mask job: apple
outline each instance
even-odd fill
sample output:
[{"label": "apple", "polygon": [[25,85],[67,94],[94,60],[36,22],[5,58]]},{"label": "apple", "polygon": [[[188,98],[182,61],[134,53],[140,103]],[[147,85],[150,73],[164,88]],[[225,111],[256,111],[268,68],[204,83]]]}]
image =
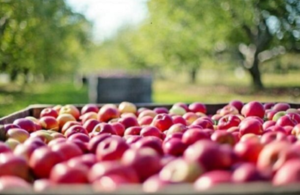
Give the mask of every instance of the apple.
[{"label": "apple", "polygon": [[175,138],[178,139],[182,140],[183,134],[182,132],[177,132],[170,134],[166,135],[166,136],[163,142],[165,143],[166,142],[170,140]]},{"label": "apple", "polygon": [[61,152],[64,159],[64,160],[68,160],[74,157],[82,155],[83,153],[82,151],[77,144],[76,144],[72,142],[62,142],[51,146],[51,150],[55,152]]},{"label": "apple", "polygon": [[131,147],[137,150],[141,149],[142,148],[148,147],[154,149],[158,154],[163,155],[164,153],[162,147],[162,143],[161,139],[160,139],[156,137],[151,137],[151,136],[149,137],[144,137],[137,140],[136,142],[132,143],[131,142]]},{"label": "apple", "polygon": [[221,116],[230,115],[235,115],[239,114],[239,110],[235,107],[231,105],[228,105],[224,106],[224,107],[220,109],[219,113]]},{"label": "apple", "polygon": [[30,158],[34,150],[36,150],[39,146],[33,144],[31,145],[18,144],[20,145],[17,145],[14,151],[14,154],[17,156],[22,157],[27,161],[25,162],[29,163]]},{"label": "apple", "polygon": [[51,181],[48,179],[38,179],[34,181],[33,186],[33,190],[36,192],[45,192],[45,191],[53,189],[56,185]]},{"label": "apple", "polygon": [[203,175],[202,175],[196,180],[194,184],[194,188],[198,191],[201,191],[209,189],[219,184],[230,183],[232,183],[232,174],[230,171],[222,170],[215,170],[204,173]]},{"label": "apple", "polygon": [[163,146],[163,150],[165,154],[169,154],[175,156],[181,156],[187,147],[187,145],[182,142],[181,139],[174,138],[167,141],[164,141]]},{"label": "apple", "polygon": [[272,107],[276,104],[272,102],[266,102],[268,103],[264,103],[263,105],[265,109],[272,109]]},{"label": "apple", "polygon": [[6,144],[5,143],[0,141],[0,153],[12,153],[12,151],[10,147]]},{"label": "apple", "polygon": [[242,108],[244,105],[244,103],[242,101],[238,100],[233,100],[229,102],[229,105],[234,106],[240,113],[242,109]]},{"label": "apple", "polygon": [[144,110],[139,113],[138,118],[138,119],[142,118],[146,116],[149,116],[153,118],[158,114],[154,111],[152,110],[147,110],[149,109],[145,110]]},{"label": "apple", "polygon": [[262,181],[266,180],[266,177],[256,168],[255,164],[251,163],[241,163],[234,171],[232,175],[232,181],[235,183],[240,183],[251,182]]},{"label": "apple", "polygon": [[205,104],[199,102],[195,102],[191,104],[190,104],[188,108],[189,110],[190,111],[195,113],[199,112],[205,114],[206,114],[207,109],[206,108]]},{"label": "apple", "polygon": [[73,158],[68,161],[67,162],[68,165],[72,167],[80,165],[81,166],[85,166],[89,169],[95,164],[97,163],[97,159],[95,154],[90,153],[88,154],[84,154],[80,156],[76,157]]},{"label": "apple", "polygon": [[194,143],[199,140],[206,139],[210,139],[210,135],[207,133],[198,128],[191,128],[187,130],[183,133],[182,140],[182,142],[186,144],[186,145],[190,145]]},{"label": "apple", "polygon": [[87,131],[89,133],[93,131],[94,127],[100,123],[98,120],[94,119],[89,119],[83,123],[83,126]]},{"label": "apple", "polygon": [[270,132],[265,133],[261,136],[260,141],[261,143],[265,145],[277,140],[278,141],[282,141],[287,140],[287,135],[285,133],[278,131],[279,132],[274,131],[270,131]]},{"label": "apple", "polygon": [[126,113],[131,113],[136,114],[137,110],[136,106],[132,103],[128,102],[121,102],[118,107],[118,111],[119,110],[121,114]]},{"label": "apple", "polygon": [[66,138],[64,135],[59,132],[55,132],[50,134],[53,138],[53,139],[62,138]]},{"label": "apple", "polygon": [[277,171],[273,178],[272,183],[275,186],[284,186],[292,184],[298,184],[300,180],[299,176],[300,168],[300,163],[299,159],[291,159],[284,163],[282,167]]},{"label": "apple", "polygon": [[286,115],[281,117],[276,121],[276,125],[284,127],[282,126],[291,126],[293,127],[298,124],[298,120],[297,122],[295,119],[288,115]]},{"label": "apple", "polygon": [[234,152],[238,157],[244,161],[249,162],[256,163],[261,151],[262,150],[264,146],[260,142],[259,140],[252,139],[248,139],[250,140],[242,141],[238,142],[234,147]]},{"label": "apple", "polygon": [[15,147],[21,143],[15,139],[10,138],[6,140],[5,143],[13,152],[15,150],[13,149],[17,148]]},{"label": "apple", "polygon": [[77,133],[75,134],[74,134],[68,137],[68,140],[72,141],[73,140],[78,140],[82,142],[87,143],[90,141],[90,137],[86,134],[82,133]]},{"label": "apple", "polygon": [[40,118],[47,116],[50,116],[56,118],[58,117],[58,113],[55,109],[51,108],[46,108],[42,109],[42,110],[40,114]]},{"label": "apple", "polygon": [[30,133],[36,131],[36,126],[34,122],[28,119],[24,118],[19,118],[21,119],[17,119],[12,123],[27,131]]},{"label": "apple", "polygon": [[187,113],[189,110],[188,105],[182,102],[178,102],[172,105],[175,107],[180,107],[183,108]]},{"label": "apple", "polygon": [[70,128],[65,131],[64,136],[68,138],[69,137],[72,135],[80,133],[81,134],[89,135],[88,134],[88,132],[83,126],[79,125],[74,125],[70,127]]},{"label": "apple", "polygon": [[286,115],[286,112],[284,111],[276,111],[276,112],[273,116],[272,120],[275,121],[279,120],[280,117],[281,119],[281,117]]},{"label": "apple", "polygon": [[206,171],[208,171],[216,169],[221,169],[226,168],[230,166],[232,162],[231,155],[227,151],[225,152],[219,144],[209,140],[200,140],[191,145],[184,151],[183,156],[188,162],[197,162],[201,164]]},{"label": "apple", "polygon": [[186,126],[187,124],[186,120],[181,116],[179,115],[174,115],[172,116],[173,122],[173,124],[182,124]]},{"label": "apple", "polygon": [[50,147],[51,147],[60,143],[63,143],[67,141],[67,139],[65,138],[56,138],[58,139],[54,139],[50,141],[47,145]]},{"label": "apple", "polygon": [[117,108],[111,107],[106,107],[108,106],[100,108],[99,113],[98,111],[97,119],[102,122],[107,122],[111,120],[112,119],[119,118],[120,114],[119,110]]},{"label": "apple", "polygon": [[263,129],[265,130],[270,127],[275,125],[277,123],[275,121],[269,120],[267,122],[266,120],[263,124]]},{"label": "apple", "polygon": [[167,134],[165,135],[171,135],[175,133],[180,133],[178,132],[183,133],[187,130],[187,127],[184,125],[180,123],[176,123],[178,124],[174,124],[167,130],[163,132]]},{"label": "apple", "polygon": [[81,125],[81,123],[77,121],[67,121],[62,127],[60,131],[62,134],[66,134],[65,133],[67,130],[68,129],[73,126],[76,125]]},{"label": "apple", "polygon": [[70,166],[66,163],[57,163],[52,169],[50,173],[50,180],[55,183],[64,184],[83,184],[88,183],[88,179],[86,173],[89,170],[84,166]]},{"label": "apple", "polygon": [[265,114],[265,110],[263,106],[260,102],[254,101],[252,101],[244,105],[241,111],[241,114],[246,117],[252,116],[256,116],[262,118],[263,118]]},{"label": "apple", "polygon": [[7,176],[1,176],[0,179],[0,190],[2,193],[6,191],[9,192],[7,191],[14,190],[12,191],[23,193],[21,194],[28,193],[28,194],[32,191],[31,186],[28,182],[23,179],[19,177],[15,176],[5,175]]},{"label": "apple", "polygon": [[20,128],[11,128],[13,129],[9,129],[6,134],[6,138],[9,139],[9,138],[14,139],[20,142],[21,143],[22,143],[31,136],[30,135],[28,132],[28,131],[25,130]]},{"label": "apple", "polygon": [[69,114],[73,116],[76,120],[78,120],[80,116],[80,112],[77,107],[76,107],[73,105],[66,105],[62,107],[61,108],[59,112],[59,115],[65,114]]},{"label": "apple", "polygon": [[99,111],[99,109],[97,105],[95,104],[88,104],[84,105],[81,109],[81,115],[83,115],[90,112],[98,113]]},{"label": "apple", "polygon": [[139,140],[143,138],[142,136],[138,135],[128,135],[123,138],[125,139],[127,144],[131,145],[138,141]]},{"label": "apple", "polygon": [[43,142],[47,144],[53,139],[54,139],[49,132],[48,132],[44,130],[39,130],[37,131],[36,131],[30,134],[30,137],[33,138],[40,138]]},{"label": "apple", "polygon": [[102,161],[117,160],[121,159],[124,153],[128,148],[129,150],[129,146],[124,139],[120,138],[108,138],[99,143],[99,144],[97,147],[96,152],[96,156],[98,160],[98,161]]},{"label": "apple", "polygon": [[94,191],[103,193],[104,192],[113,192],[119,189],[123,186],[130,184],[130,181],[126,178],[117,174],[110,174],[112,175],[107,175],[100,178],[94,182],[93,182],[92,186]]},{"label": "apple", "polygon": [[94,112],[89,112],[85,114],[80,116],[79,118],[82,124],[84,124],[87,120],[92,119],[93,119],[97,120],[98,116],[98,114]]},{"label": "apple", "polygon": [[239,126],[239,125],[241,121],[241,120],[238,116],[229,114],[230,115],[226,115],[219,119],[217,127],[220,130],[226,130],[230,128],[231,127]]},{"label": "apple", "polygon": [[292,130],[291,134],[295,136],[299,136],[300,134],[300,124],[298,124],[294,126]]},{"label": "apple", "polygon": [[30,137],[22,144],[27,145],[33,145],[37,147],[37,148],[42,146],[46,146],[46,144],[38,137]]},{"label": "apple", "polygon": [[125,129],[126,129],[133,126],[139,126],[137,119],[138,118],[136,118],[132,116],[123,116],[125,117],[120,117],[122,118],[118,119],[118,122],[122,123],[124,125]]},{"label": "apple", "polygon": [[165,165],[159,173],[159,176],[161,180],[166,181],[172,183],[180,183],[193,182],[203,173],[203,169],[199,163],[195,162],[188,162],[182,158],[178,158]]},{"label": "apple", "polygon": [[187,125],[191,125],[195,120],[199,118],[199,116],[193,112],[187,112],[182,116],[186,121]]},{"label": "apple", "polygon": [[158,153],[154,150],[150,148],[141,148],[140,150],[136,150],[130,149],[125,152],[121,160],[121,161],[123,165],[132,167],[136,172],[138,175],[139,179],[143,182],[152,175],[157,173],[159,172],[161,168],[160,161],[160,157]]},{"label": "apple", "polygon": [[168,130],[173,124],[173,120],[172,117],[167,114],[159,114],[155,116],[153,120],[151,125],[157,127],[159,130],[164,131]]},{"label": "apple", "polygon": [[153,126],[145,126],[147,127],[143,127],[140,132],[140,135],[144,137],[149,136],[154,136],[160,138],[161,138],[161,131],[157,128]]},{"label": "apple", "polygon": [[232,133],[226,131],[218,130],[214,132],[211,136],[211,140],[218,143],[223,144],[228,144],[232,146],[236,145],[235,144],[235,138],[232,134]]},{"label": "apple", "polygon": [[113,122],[115,123],[111,123],[111,125],[114,129],[117,135],[121,136],[122,137],[123,136],[125,131],[125,127],[122,123],[118,122]]},{"label": "apple", "polygon": [[126,166],[122,164],[118,161],[105,161],[101,162],[98,162],[93,165],[89,171],[87,175],[88,175],[89,182],[93,183],[94,182],[100,178],[107,175],[115,175],[113,174],[119,175],[128,179],[130,183],[139,183],[139,180],[138,175],[134,168],[130,166]]},{"label": "apple", "polygon": [[202,127],[203,128],[210,129],[214,129],[214,125],[213,121],[206,118],[203,118],[201,117],[197,119],[191,124],[194,125],[198,125]]},{"label": "apple", "polygon": [[59,112],[62,107],[62,105],[56,105],[53,107],[51,108],[54,109],[58,114]]},{"label": "apple", "polygon": [[88,149],[90,152],[95,154],[98,144],[105,140],[106,139],[112,136],[112,135],[107,133],[103,133],[91,138],[88,144]]},{"label": "apple", "polygon": [[260,153],[258,159],[257,164],[257,168],[262,171],[264,171],[267,173],[271,174],[279,169],[286,160],[285,157],[284,153],[291,147],[291,143],[290,143],[286,141],[273,141],[265,146]]},{"label": "apple", "polygon": [[251,133],[255,134],[260,135],[263,133],[263,129],[262,125],[260,121],[255,119],[247,119],[247,118],[245,119],[239,124],[240,134],[242,136],[246,134]]},{"label": "apple", "polygon": [[166,114],[170,111],[166,108],[164,107],[157,107],[152,110],[154,111],[158,114]]},{"label": "apple", "polygon": [[181,116],[185,114],[186,112],[187,111],[183,108],[182,107],[173,105],[171,109],[169,110],[169,114],[180,115]]},{"label": "apple", "polygon": [[153,121],[153,117],[151,116],[145,116],[138,118],[138,124],[141,126],[146,126],[151,125],[152,121]]},{"label": "apple", "polygon": [[95,135],[106,133],[112,134],[116,135],[116,131],[115,130],[112,126],[111,124],[105,123],[100,123],[96,125],[93,130],[92,133]]},{"label": "apple", "polygon": [[0,156],[0,177],[5,176],[14,176],[19,177],[23,179],[27,180],[29,175],[29,168],[27,164],[25,159],[12,153],[1,153]]},{"label": "apple", "polygon": [[139,126],[132,126],[128,128],[127,128],[124,133],[124,136],[133,135],[140,135],[140,133],[143,127]]},{"label": "apple", "polygon": [[39,178],[49,178],[50,172],[53,166],[63,161],[64,159],[63,154],[60,152],[56,152],[47,147],[41,147],[37,149],[32,153],[32,154],[29,161],[29,165],[31,168],[35,176]]},{"label": "apple", "polygon": [[68,121],[76,121],[76,119],[73,115],[66,113],[62,113],[64,114],[59,114],[59,117],[58,115],[57,119],[59,126],[60,130]]},{"label": "apple", "polygon": [[291,106],[287,103],[282,102],[280,103],[276,103],[272,108],[273,110],[278,111],[285,111],[289,109],[290,107]]},{"label": "apple", "polygon": [[296,113],[286,113],[286,115],[290,117],[294,122],[295,120],[297,124],[300,123],[300,114]]},{"label": "apple", "polygon": [[49,129],[57,131],[59,130],[59,125],[57,120],[55,120],[57,119],[51,116],[43,116],[45,117],[41,117],[39,120],[39,122],[42,128],[45,129]]},{"label": "apple", "polygon": [[264,133],[271,132],[281,132],[285,134],[286,134],[286,130],[281,126],[277,125],[273,125],[275,126],[272,126],[264,130]]},{"label": "apple", "polygon": [[11,123],[7,124],[4,124],[4,133],[6,134],[7,131],[12,128],[21,128],[19,126]]}]

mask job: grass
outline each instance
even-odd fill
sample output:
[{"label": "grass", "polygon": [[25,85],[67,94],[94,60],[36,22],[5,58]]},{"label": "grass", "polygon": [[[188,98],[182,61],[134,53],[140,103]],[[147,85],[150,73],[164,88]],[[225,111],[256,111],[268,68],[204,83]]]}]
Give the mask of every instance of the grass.
[{"label": "grass", "polygon": [[[300,102],[300,81],[299,72],[291,73],[284,75],[267,74],[263,76],[263,81],[267,89],[260,92],[253,92],[249,86],[250,81],[249,77],[238,78],[232,73],[216,73],[208,70],[199,72],[197,84],[188,84],[187,79],[181,74],[175,75],[171,75],[168,80],[155,80],[153,84],[153,93],[152,98],[154,103],[160,103],[191,102],[198,101],[206,103],[214,103],[227,102],[233,99],[238,99],[246,102],[254,100],[263,101],[273,101]],[[37,83],[31,84],[22,89],[18,86],[13,84],[0,84],[0,117],[7,115],[33,104],[83,104],[89,102],[88,95],[88,90],[87,86],[83,86],[79,87],[70,82],[54,82],[50,83]]]}]

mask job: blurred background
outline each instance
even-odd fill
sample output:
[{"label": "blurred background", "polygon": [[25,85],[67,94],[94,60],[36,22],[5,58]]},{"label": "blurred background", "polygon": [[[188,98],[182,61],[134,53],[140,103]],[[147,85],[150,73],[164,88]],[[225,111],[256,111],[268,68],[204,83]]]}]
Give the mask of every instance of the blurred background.
[{"label": "blurred background", "polygon": [[[144,95],[149,96],[146,101],[156,103],[192,102],[197,101],[208,103],[227,102],[234,99],[243,100],[300,102],[300,0],[221,0],[69,0],[0,0],[0,117],[4,116],[33,104],[82,104],[99,101],[99,97],[108,94],[105,90],[113,89],[115,93],[111,95],[121,97],[117,84],[109,85],[121,77],[121,83],[130,78],[145,78],[147,82],[135,81],[138,85],[126,85],[122,90],[132,92],[136,97]],[[148,90],[135,93],[139,88]],[[106,87],[99,89],[99,83]]]}]

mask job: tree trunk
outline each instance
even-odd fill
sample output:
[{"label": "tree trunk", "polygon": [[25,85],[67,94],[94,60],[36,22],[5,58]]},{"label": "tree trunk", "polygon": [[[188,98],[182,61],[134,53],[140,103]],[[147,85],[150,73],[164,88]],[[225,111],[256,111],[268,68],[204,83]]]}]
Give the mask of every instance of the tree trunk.
[{"label": "tree trunk", "polygon": [[198,68],[194,67],[192,67],[190,71],[190,82],[191,84],[195,84],[197,79]]},{"label": "tree trunk", "polygon": [[255,54],[254,57],[253,63],[251,67],[251,68],[248,69],[251,77],[252,79],[252,85],[255,90],[262,90],[264,88],[261,77],[261,73],[259,69],[259,65],[258,54]]}]

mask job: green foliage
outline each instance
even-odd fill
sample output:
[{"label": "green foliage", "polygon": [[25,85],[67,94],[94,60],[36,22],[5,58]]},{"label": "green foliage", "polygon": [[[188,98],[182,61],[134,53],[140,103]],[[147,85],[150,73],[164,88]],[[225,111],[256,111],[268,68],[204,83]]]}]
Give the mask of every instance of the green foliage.
[{"label": "green foliage", "polygon": [[90,24],[83,15],[73,12],[66,4],[63,0],[57,0],[53,1],[45,0],[25,0],[21,1],[13,0],[0,0],[0,70],[9,74],[13,80],[20,74],[28,75],[31,74],[35,75],[42,74],[46,78],[56,75],[75,72],[78,65],[78,59],[82,53],[89,41],[89,32],[91,28]]}]

